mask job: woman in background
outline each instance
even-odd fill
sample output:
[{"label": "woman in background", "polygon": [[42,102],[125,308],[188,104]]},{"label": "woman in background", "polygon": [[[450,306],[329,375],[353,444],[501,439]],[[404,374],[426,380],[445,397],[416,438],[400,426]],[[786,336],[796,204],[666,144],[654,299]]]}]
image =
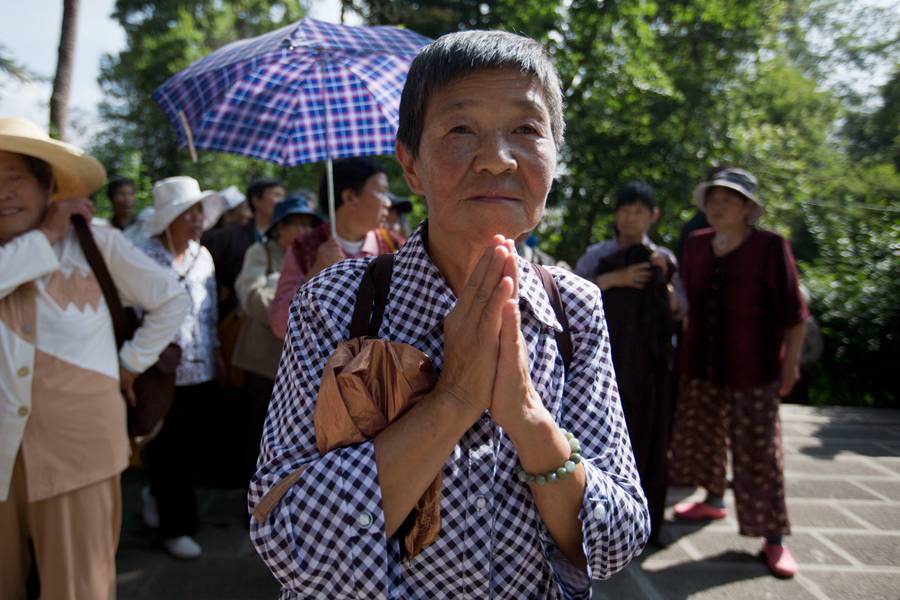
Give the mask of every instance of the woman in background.
[{"label": "woman in background", "polygon": [[797,571],[796,561],[782,540],[790,531],[785,499],[779,404],[797,382],[807,309],[800,292],[797,270],[789,243],[777,234],[754,226],[763,212],[755,177],[743,169],[725,168],[697,186],[694,197],[712,227],[694,232],[685,244],[682,272],[689,308],[681,353],[682,380],[671,447],[670,484],[705,487],[706,499],[675,506],[676,519],[701,521],[725,518],[726,512],[724,501],[728,450],[732,454],[733,485],[740,534],[764,538],[762,553],[771,572],[778,577],[792,577]]},{"label": "woman in background", "polygon": [[172,406],[158,435],[146,445],[145,456],[151,482],[143,492],[143,517],[147,526],[159,528],[165,548],[172,556],[182,559],[198,558],[203,551],[193,537],[198,525],[198,511],[194,486],[195,470],[205,449],[202,443],[212,420],[216,388],[214,380],[224,372],[217,335],[217,303],[215,273],[212,257],[198,242],[210,215],[204,215],[204,202],[212,202],[211,194],[201,191],[197,180],[179,175],[156,182],[153,187],[154,213],[144,228],[150,237],[141,246],[145,253],[172,273],[191,299],[190,309],[173,339],[183,352],[176,373],[176,391]]}]

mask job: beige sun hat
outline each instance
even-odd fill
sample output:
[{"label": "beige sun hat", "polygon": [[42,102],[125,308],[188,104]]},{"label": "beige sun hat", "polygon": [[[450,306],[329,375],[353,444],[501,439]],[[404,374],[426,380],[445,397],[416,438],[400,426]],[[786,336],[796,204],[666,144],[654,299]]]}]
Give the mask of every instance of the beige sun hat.
[{"label": "beige sun hat", "polygon": [[724,187],[737,192],[751,201],[754,205],[754,209],[749,216],[750,224],[754,224],[764,214],[764,206],[756,192],[758,185],[757,179],[751,172],[738,168],[725,168],[718,171],[708,180],[697,185],[694,191],[694,198],[697,205],[703,211],[707,192],[711,187]]},{"label": "beige sun hat", "polygon": [[55,200],[70,198],[86,197],[98,190],[106,182],[106,171],[98,161],[83,150],[67,143],[52,139],[43,129],[26,119],[14,117],[0,117],[0,150],[35,157],[48,163],[52,169],[55,187],[52,197]]},{"label": "beige sun hat", "polygon": [[221,203],[217,200],[215,191],[202,191],[196,179],[186,176],[176,176],[157,181],[154,185],[152,191],[154,203],[154,212],[144,225],[145,234],[152,236],[161,234],[180,215],[199,202],[203,202],[204,210],[204,228],[208,228],[209,221],[216,214],[213,224],[221,214]]}]

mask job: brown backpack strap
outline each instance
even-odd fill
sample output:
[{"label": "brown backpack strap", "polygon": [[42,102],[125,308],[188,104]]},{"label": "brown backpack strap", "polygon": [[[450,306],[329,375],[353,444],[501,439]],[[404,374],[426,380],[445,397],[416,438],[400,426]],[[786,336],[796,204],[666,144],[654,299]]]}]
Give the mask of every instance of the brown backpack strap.
[{"label": "brown backpack strap", "polygon": [[86,259],[96,278],[104,296],[112,318],[117,345],[119,349],[129,338],[129,321],[117,290],[114,284],[110,273],[101,253],[94,239],[89,226],[81,215],[72,215],[71,221]]},{"label": "brown backpack strap", "polygon": [[560,293],[557,285],[550,272],[544,267],[536,263],[532,263],[542,281],[543,286],[548,296],[551,305],[558,320],[562,327],[562,331],[556,333],[556,340],[558,348],[563,360],[567,372],[572,359],[573,352],[573,348],[569,326],[562,302]]},{"label": "brown backpack strap", "polygon": [[394,254],[390,253],[378,256],[369,263],[357,290],[357,298],[350,327],[349,339],[360,337],[377,337],[383,319],[386,302],[390,287]]}]

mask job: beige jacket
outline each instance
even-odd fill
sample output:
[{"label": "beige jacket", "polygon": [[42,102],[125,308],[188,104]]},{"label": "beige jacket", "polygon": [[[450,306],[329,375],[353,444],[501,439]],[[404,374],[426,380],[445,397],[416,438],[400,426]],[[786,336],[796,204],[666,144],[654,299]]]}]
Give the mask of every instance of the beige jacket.
[{"label": "beige jacket", "polygon": [[269,325],[269,307],[275,295],[279,277],[284,260],[284,252],[273,239],[264,243],[257,242],[250,246],[245,255],[241,271],[235,281],[235,289],[241,309],[247,318],[238,338],[231,358],[232,364],[246,371],[274,380],[279,362],[283,343],[273,333]]},{"label": "beige jacket", "polygon": [[33,230],[0,246],[0,501],[6,500],[17,453],[23,452],[29,501],[38,501],[111,477],[127,467],[129,454],[124,401],[119,390],[119,363],[134,372],[142,372],[156,361],[161,350],[171,341],[189,306],[189,298],[173,275],[163,270],[113,228],[92,225],[92,231],[124,304],[145,309],[143,324],[131,339],[117,352],[110,314],[98,283],[71,229],[64,239],[52,246],[43,233]]}]

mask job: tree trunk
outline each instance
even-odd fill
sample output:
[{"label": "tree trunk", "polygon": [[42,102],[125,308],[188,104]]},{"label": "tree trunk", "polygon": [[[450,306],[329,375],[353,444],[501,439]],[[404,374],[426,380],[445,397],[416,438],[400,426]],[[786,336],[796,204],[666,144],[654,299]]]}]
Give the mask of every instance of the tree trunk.
[{"label": "tree trunk", "polygon": [[70,92],[75,50],[77,23],[77,15],[79,7],[79,0],[63,0],[63,14],[57,65],[50,102],[50,134],[62,140],[66,139]]}]

